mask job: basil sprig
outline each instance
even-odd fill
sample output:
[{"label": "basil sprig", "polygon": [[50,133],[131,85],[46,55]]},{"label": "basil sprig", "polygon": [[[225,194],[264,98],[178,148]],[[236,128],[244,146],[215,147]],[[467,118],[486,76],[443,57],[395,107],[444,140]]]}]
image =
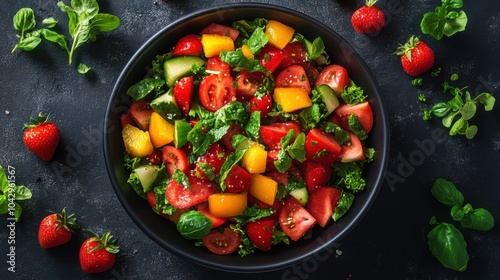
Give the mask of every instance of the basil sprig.
[{"label": "basil sprig", "polygon": [[[446,206],[451,207],[451,216],[454,221],[460,222],[462,227],[480,231],[487,231],[493,228],[494,224],[494,218],[488,210],[481,208],[474,209],[469,202],[463,206],[464,200],[464,196],[455,186],[452,182],[438,177],[434,182],[431,188],[432,195],[440,202]],[[429,248],[432,253],[441,264],[447,268],[459,271],[463,271],[467,268],[467,264],[469,257],[466,248],[467,245],[461,232],[452,224],[442,222],[438,223],[435,217],[431,217],[430,225],[438,224],[427,234]]]},{"label": "basil sprig", "polygon": [[445,35],[449,37],[458,32],[465,30],[468,20],[466,13],[462,10],[456,11],[463,6],[462,0],[442,0],[442,5],[436,7],[434,12],[428,12],[424,14],[420,25],[423,33],[428,34],[438,40],[439,40]]}]

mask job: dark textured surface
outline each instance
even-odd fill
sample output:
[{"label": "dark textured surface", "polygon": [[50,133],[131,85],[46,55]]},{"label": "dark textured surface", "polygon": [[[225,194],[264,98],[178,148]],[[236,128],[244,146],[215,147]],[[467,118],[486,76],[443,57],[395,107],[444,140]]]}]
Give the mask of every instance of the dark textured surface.
[{"label": "dark textured surface", "polygon": [[[499,58],[496,52],[500,34],[500,2],[481,4],[466,2],[464,7],[469,17],[469,24],[465,32],[437,41],[425,34],[420,37],[435,49],[436,65],[443,68],[441,76],[435,80],[425,76],[425,87],[417,88],[410,84],[411,78],[402,71],[398,58],[394,54],[395,48],[412,34],[420,35],[419,22],[423,13],[433,9],[439,1],[404,2],[399,0],[378,1],[388,18],[387,25],[379,34],[368,36],[356,34],[350,25],[349,17],[361,1],[355,4],[351,1],[260,1],[289,7],[318,19],[344,37],[358,52],[372,69],[385,100],[391,124],[391,152],[388,173],[399,177],[388,177],[371,209],[358,226],[335,248],[288,269],[257,275],[242,275],[216,271],[201,267],[174,256],[147,238],[128,217],[114,194],[105,168],[102,147],[102,136],[105,108],[114,83],[123,67],[143,42],[173,20],[198,9],[234,1],[171,1],[154,4],[153,0],[135,1],[101,1],[101,10],[119,16],[123,23],[118,30],[102,35],[95,43],[83,45],[77,52],[76,61],[85,63],[94,70],[89,76],[80,76],[73,66],[67,66],[67,57],[57,46],[44,42],[33,52],[10,52],[17,39],[12,24],[12,16],[21,7],[33,7],[39,23],[49,15],[59,19],[65,31],[66,17],[52,1],[16,1],[2,8],[0,20],[4,36],[0,45],[0,60],[2,64],[0,88],[1,165],[16,167],[16,183],[28,186],[33,191],[33,199],[22,203],[24,211],[15,231],[16,251],[16,273],[7,272],[7,239],[9,232],[5,226],[0,229],[0,275],[2,279],[65,279],[72,278],[133,279],[137,278],[198,279],[320,279],[344,279],[351,275],[355,279],[500,279],[500,231],[497,227],[486,233],[463,230],[471,258],[466,272],[458,273],[443,268],[432,256],[427,248],[426,235],[430,228],[428,221],[433,214],[443,221],[451,221],[446,208],[438,204],[429,192],[431,182],[439,176],[453,181],[472,205],[489,209],[496,218],[500,217],[498,191],[500,151],[499,109],[477,115],[475,121],[479,127],[478,135],[472,142],[459,137],[432,137],[445,132],[439,121],[423,122],[419,111],[424,105],[416,98],[421,91],[432,101],[442,99],[440,83],[452,73],[460,74],[459,85],[468,86],[473,94],[488,91],[498,97],[500,83]],[[83,274],[78,263],[78,248],[86,236],[79,234],[66,246],[44,251],[38,244],[36,236],[39,223],[48,210],[59,210],[66,206],[78,215],[81,226],[100,232],[109,229],[120,239],[121,251],[113,271],[90,277]],[[21,125],[40,111],[49,112],[61,129],[62,139],[53,162],[43,162],[27,150],[22,143]]]}]

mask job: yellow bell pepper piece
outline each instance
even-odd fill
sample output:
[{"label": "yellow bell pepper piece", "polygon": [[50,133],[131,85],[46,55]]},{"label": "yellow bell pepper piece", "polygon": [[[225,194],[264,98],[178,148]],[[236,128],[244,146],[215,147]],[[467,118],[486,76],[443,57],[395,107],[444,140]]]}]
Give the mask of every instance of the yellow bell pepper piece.
[{"label": "yellow bell pepper piece", "polygon": [[268,24],[267,24],[265,29],[265,33],[269,38],[268,42],[272,45],[280,49],[282,49],[289,43],[292,38],[295,31],[294,29],[278,21],[274,20],[269,20]]},{"label": "yellow bell pepper piece", "polygon": [[223,36],[215,34],[202,34],[201,41],[203,48],[204,53],[207,58],[218,55],[223,51],[234,51],[235,49],[234,42],[231,38],[227,36]]},{"label": "yellow bell pepper piece", "polygon": [[241,50],[244,56],[248,59],[252,58],[253,56],[253,54],[248,46],[249,45],[243,45],[241,48]]},{"label": "yellow bell pepper piece", "polygon": [[250,194],[261,201],[269,205],[273,205],[274,203],[278,187],[278,183],[274,180],[266,176],[259,174],[252,174],[252,178],[251,185],[249,191]]},{"label": "yellow bell pepper piece", "polygon": [[213,215],[217,217],[231,217],[241,215],[247,206],[247,193],[216,193],[209,196],[208,200],[209,212]]},{"label": "yellow bell pepper piece", "polygon": [[152,153],[154,149],[152,144],[150,140],[150,136],[148,131],[144,131],[127,123],[122,130],[122,135],[126,152],[133,157],[143,157],[148,155]]},{"label": "yellow bell pepper piece", "polygon": [[245,153],[241,161],[242,167],[246,169],[250,173],[264,173],[266,170],[267,152],[260,144],[256,143],[248,149]]},{"label": "yellow bell pepper piece", "polygon": [[312,106],[312,102],[309,96],[307,91],[302,88],[296,88],[290,87],[288,88],[275,88],[273,96],[274,101],[280,105],[285,112],[291,112]]},{"label": "yellow bell pepper piece", "polygon": [[150,118],[149,132],[152,144],[153,144],[154,148],[158,148],[163,146],[172,142],[174,138],[174,125],[170,123],[162,117],[157,112],[153,112]]}]

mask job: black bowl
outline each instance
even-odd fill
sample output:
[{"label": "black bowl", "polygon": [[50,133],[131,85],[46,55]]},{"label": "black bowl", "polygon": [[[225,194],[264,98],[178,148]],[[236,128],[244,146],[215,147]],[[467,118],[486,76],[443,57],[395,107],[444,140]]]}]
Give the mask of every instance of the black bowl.
[{"label": "black bowl", "polygon": [[[374,200],[381,186],[388,159],[389,133],[388,118],[376,83],[368,67],[350,45],[336,33],[318,21],[296,11],[274,5],[242,3],[210,8],[194,12],[175,21],[164,28],[147,41],[133,56],[120,75],[112,92],[105,117],[108,123],[104,132],[104,154],[110,179],[118,198],[133,221],[152,239],[170,252],[199,264],[221,270],[243,272],[258,272],[274,270],[290,266],[319,253],[330,253],[338,243],[362,218]],[[377,149],[375,160],[367,166],[364,174],[367,182],[367,188],[358,194],[352,207],[338,222],[329,224],[324,230],[318,227],[314,229],[312,238],[301,240],[288,246],[277,247],[267,252],[260,252],[244,257],[235,254],[223,256],[215,255],[203,247],[195,247],[192,242],[181,237],[174,224],[156,215],[145,200],[139,197],[127,184],[128,173],[125,167],[123,158],[124,150],[120,126],[120,115],[126,111],[130,101],[125,93],[129,87],[144,77],[147,68],[156,55],[170,51],[177,40],[187,33],[198,33],[204,27],[211,23],[229,23],[242,19],[253,19],[259,17],[278,20],[290,26],[310,40],[321,36],[333,61],[346,67],[350,76],[357,84],[365,89],[374,113],[374,125],[367,146]]]}]

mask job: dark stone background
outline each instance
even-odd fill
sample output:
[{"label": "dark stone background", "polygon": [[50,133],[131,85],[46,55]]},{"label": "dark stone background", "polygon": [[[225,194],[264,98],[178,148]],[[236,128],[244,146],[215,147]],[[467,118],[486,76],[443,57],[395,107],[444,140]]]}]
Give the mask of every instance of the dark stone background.
[{"label": "dark stone background", "polygon": [[[85,63],[94,70],[85,77],[77,73],[75,65],[68,67],[66,55],[58,46],[44,42],[33,52],[10,52],[17,41],[11,18],[20,7],[33,7],[40,27],[42,18],[54,16],[66,31],[66,15],[59,10],[55,1],[21,0],[2,5],[0,20],[3,35],[0,44],[0,113],[1,141],[0,165],[16,167],[16,184],[24,184],[33,191],[33,199],[22,202],[23,214],[15,229],[16,252],[16,273],[7,272],[7,240],[9,233],[7,226],[0,227],[0,278],[5,279],[138,279],[345,279],[351,276],[355,279],[500,279],[500,236],[498,226],[486,233],[463,230],[470,256],[467,272],[459,273],[443,268],[430,253],[427,247],[426,235],[430,228],[428,221],[433,214],[443,221],[451,221],[447,208],[439,204],[429,193],[432,181],[439,176],[453,181],[472,205],[489,209],[496,218],[500,217],[498,188],[500,160],[500,108],[485,114],[481,109],[473,121],[479,125],[478,135],[471,142],[462,137],[445,137],[438,141],[432,135],[446,132],[439,121],[424,122],[421,118],[421,108],[426,107],[416,98],[420,92],[426,94],[431,102],[443,99],[440,83],[454,73],[460,74],[459,85],[468,87],[472,94],[488,91],[498,97],[500,82],[498,46],[500,35],[500,1],[476,2],[466,1],[464,8],[470,20],[466,31],[438,41],[421,33],[419,26],[422,14],[433,9],[441,1],[420,1],[382,0],[377,4],[387,13],[387,25],[379,34],[368,36],[355,33],[350,24],[350,15],[363,1],[334,0],[324,1],[250,1],[271,3],[295,9],[321,21],[343,36],[357,51],[371,68],[380,86],[389,113],[391,133],[391,151],[387,175],[399,176],[397,180],[387,177],[372,208],[357,227],[342,241],[338,250],[327,258],[311,259],[291,268],[258,275],[242,275],[216,271],[193,264],[171,254],[148,239],[128,217],[117,199],[109,181],[104,162],[102,144],[102,129],[106,105],[116,79],[128,60],[147,39],[172,21],[198,9],[235,1],[207,1],[173,0],[166,3],[152,0],[100,1],[101,11],[117,15],[123,21],[119,29],[102,35],[93,44],[86,44],[76,51],[75,61]],[[114,269],[101,275],[87,276],[80,270],[77,250],[86,236],[80,233],[65,246],[45,251],[37,244],[38,224],[48,211],[65,208],[77,214],[82,227],[101,232],[109,228],[120,241],[121,251]],[[404,73],[394,52],[399,43],[404,43],[410,35],[417,35],[435,50],[437,66],[443,69],[439,78],[431,79],[428,74],[424,75],[425,87],[419,88],[411,85],[412,78]],[[43,162],[23,146],[21,129],[25,121],[41,111],[50,113],[61,130],[62,139],[52,162]]]}]

